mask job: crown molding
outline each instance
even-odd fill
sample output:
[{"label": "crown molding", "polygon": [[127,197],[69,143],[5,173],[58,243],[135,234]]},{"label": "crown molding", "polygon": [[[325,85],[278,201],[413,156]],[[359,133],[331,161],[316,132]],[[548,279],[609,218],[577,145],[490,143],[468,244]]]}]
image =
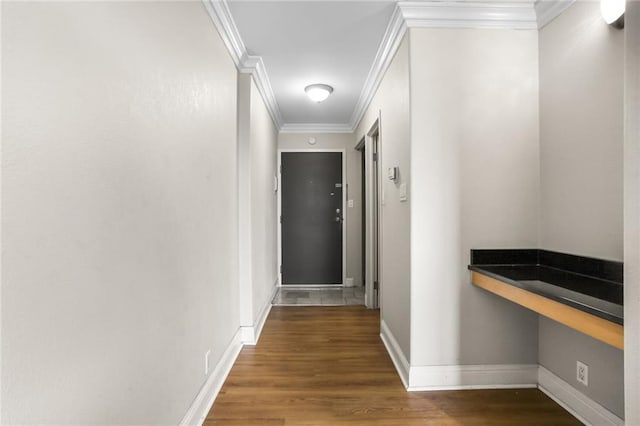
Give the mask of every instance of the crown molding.
[{"label": "crown molding", "polygon": [[351,133],[355,130],[350,124],[320,123],[286,123],[281,126],[280,131],[282,133]]},{"label": "crown molding", "polygon": [[270,114],[276,128],[280,129],[283,124],[282,116],[269,80],[263,61],[261,57],[248,55],[247,51],[230,11],[226,0],[202,0],[206,10],[219,33],[234,63],[240,72],[244,73],[251,74]]},{"label": "crown molding", "polygon": [[402,1],[397,3],[364,85],[350,121],[352,131],[356,129],[372,100],[378,87],[400,44],[408,28],[485,28],[508,29],[537,29],[536,13],[532,2],[485,3],[446,1],[430,1],[412,2]]},{"label": "crown molding", "polygon": [[538,29],[541,29],[551,22],[561,14],[575,2],[575,0],[538,0],[535,4],[535,8],[537,19]]},{"label": "crown molding", "polygon": [[283,121],[278,104],[277,103],[262,57],[258,56],[245,55],[241,59],[239,71],[243,73],[247,73],[252,75],[257,88],[262,97],[275,125],[277,129],[281,129],[283,125]]},{"label": "crown molding", "polygon": [[277,129],[284,133],[349,133],[355,131],[371,102],[408,28],[476,28],[534,30],[542,28],[571,6],[576,0],[551,0],[494,2],[458,1],[398,1],[389,22],[348,124],[322,123],[284,123],[262,57],[248,55],[245,47],[227,4],[227,0],[202,0],[205,7],[228,50],[239,72],[251,74]]},{"label": "crown molding", "polygon": [[399,3],[397,3],[373,62],[366,79],[362,90],[351,117],[350,122],[351,131],[355,131],[371,102],[382,79],[396,52],[399,47],[407,29],[407,25],[402,13]]},{"label": "crown molding", "polygon": [[202,0],[205,8],[231,56],[231,57],[237,68],[241,66],[242,58],[246,53],[246,49],[233,19],[231,13],[225,0]]},{"label": "crown molding", "polygon": [[398,5],[409,28],[478,28],[537,30],[536,13],[532,2],[471,2],[449,1],[423,1],[419,2],[399,2]]}]

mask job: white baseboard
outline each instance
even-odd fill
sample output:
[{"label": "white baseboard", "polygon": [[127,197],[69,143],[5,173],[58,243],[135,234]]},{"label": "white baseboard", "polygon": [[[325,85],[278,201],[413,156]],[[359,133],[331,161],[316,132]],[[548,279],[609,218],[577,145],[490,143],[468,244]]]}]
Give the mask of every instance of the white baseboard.
[{"label": "white baseboard", "polygon": [[454,365],[432,366],[410,366],[408,391],[460,390],[465,389],[498,389],[521,388],[537,388],[538,364],[508,364],[506,365]]},{"label": "white baseboard", "polygon": [[278,289],[278,280],[277,278],[273,285],[268,298],[265,302],[258,316],[255,320],[253,326],[244,326],[240,328],[241,334],[241,339],[243,344],[252,346],[257,344],[268,315],[272,307],[272,301]]},{"label": "white baseboard", "polygon": [[211,373],[182,420],[179,425],[188,426],[196,425],[199,426],[203,424],[236,359],[242,348],[242,344],[239,330],[235,335],[219,361]]},{"label": "white baseboard", "polygon": [[409,382],[409,364],[397,341],[383,319],[381,322],[381,332],[380,336],[395,367],[405,388],[408,388]]},{"label": "white baseboard", "polygon": [[539,366],[538,373],[538,384],[539,389],[581,421],[587,425],[601,426],[610,425],[624,425],[624,420],[620,418],[599,404],[580,392],[572,386],[542,366]]},{"label": "white baseboard", "polygon": [[390,329],[383,320],[381,324],[381,338],[405,388],[410,391],[450,390],[463,389],[533,388],[537,387],[538,379],[538,364],[510,365],[460,365],[438,366],[411,366]]}]

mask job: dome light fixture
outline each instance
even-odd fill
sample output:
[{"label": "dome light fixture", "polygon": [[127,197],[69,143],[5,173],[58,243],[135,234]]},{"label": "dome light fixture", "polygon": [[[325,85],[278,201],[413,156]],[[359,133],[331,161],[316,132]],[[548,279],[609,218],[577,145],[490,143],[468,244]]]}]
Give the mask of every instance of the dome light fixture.
[{"label": "dome light fixture", "polygon": [[324,84],[313,84],[308,86],[304,89],[308,97],[313,101],[319,103],[327,99],[329,95],[333,92],[333,88],[331,86]]},{"label": "dome light fixture", "polygon": [[600,7],[602,16],[606,23],[620,29],[624,27],[625,0],[600,0]]}]

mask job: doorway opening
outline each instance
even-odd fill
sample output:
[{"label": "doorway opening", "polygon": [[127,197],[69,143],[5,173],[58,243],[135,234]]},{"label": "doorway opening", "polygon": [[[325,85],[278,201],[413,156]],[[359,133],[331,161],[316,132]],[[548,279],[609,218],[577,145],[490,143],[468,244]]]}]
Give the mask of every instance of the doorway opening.
[{"label": "doorway opening", "polygon": [[380,230],[381,216],[380,201],[381,197],[380,166],[381,160],[380,155],[379,118],[367,134],[356,146],[356,150],[361,151],[362,161],[362,222],[363,278],[365,289],[365,303],[368,308],[374,309],[379,308],[381,286],[379,261],[381,256]]}]

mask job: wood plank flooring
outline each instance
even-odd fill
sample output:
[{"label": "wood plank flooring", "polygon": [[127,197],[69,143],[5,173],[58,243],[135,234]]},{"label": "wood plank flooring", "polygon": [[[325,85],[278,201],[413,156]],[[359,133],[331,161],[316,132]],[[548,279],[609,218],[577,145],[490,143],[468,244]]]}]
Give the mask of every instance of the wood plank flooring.
[{"label": "wood plank flooring", "polygon": [[204,425],[476,425],[581,425],[576,419],[537,389],[444,391],[440,392],[406,392],[379,337],[379,312],[359,306],[315,307],[273,307],[257,346],[243,348]]}]

